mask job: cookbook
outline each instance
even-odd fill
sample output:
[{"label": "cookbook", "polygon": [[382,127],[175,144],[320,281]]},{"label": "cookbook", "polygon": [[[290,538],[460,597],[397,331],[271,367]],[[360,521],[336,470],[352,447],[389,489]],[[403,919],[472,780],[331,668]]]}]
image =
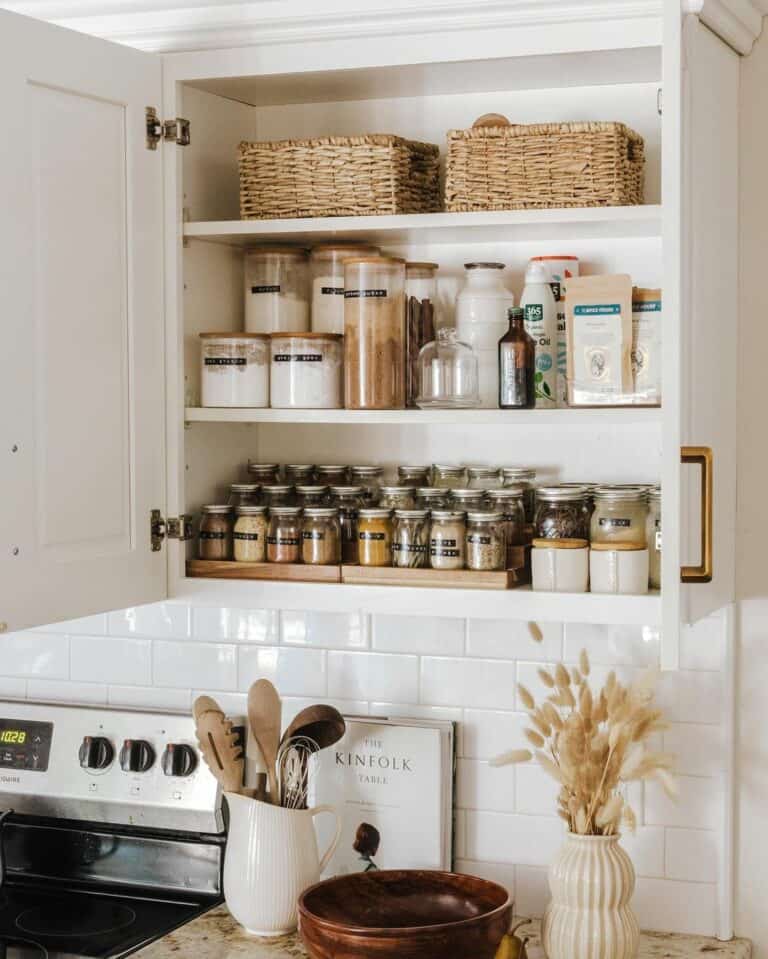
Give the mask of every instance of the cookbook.
[{"label": "cookbook", "polygon": [[[325,804],[333,806],[341,816],[341,833],[339,843],[324,872],[324,877],[380,869],[451,869],[453,840],[454,726],[452,722],[401,718],[345,717],[347,728],[344,736],[335,747],[320,752],[314,758],[310,806]],[[321,853],[333,840],[334,826],[331,816],[321,814],[316,820]]]}]

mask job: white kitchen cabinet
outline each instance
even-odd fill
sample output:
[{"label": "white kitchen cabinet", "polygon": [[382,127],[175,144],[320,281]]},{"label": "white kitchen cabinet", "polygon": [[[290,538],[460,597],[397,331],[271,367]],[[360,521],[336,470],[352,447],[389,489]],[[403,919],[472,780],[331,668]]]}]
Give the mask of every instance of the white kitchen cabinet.
[{"label": "white kitchen cabinet", "polygon": [[[676,667],[678,628],[733,600],[737,140],[734,127],[738,106],[736,54],[692,16],[666,5],[664,18],[606,20],[592,29],[472,27],[459,31],[405,27],[385,42],[358,24],[356,37],[289,37],[249,47],[153,57],[0,12],[1,86],[7,141],[15,145],[0,157],[0,182],[8,224],[2,238],[2,313],[12,330],[3,353],[2,463],[4,481],[0,616],[10,629],[173,595],[205,604],[398,612],[662,626],[664,666]],[[242,248],[250,242],[275,240],[309,242],[337,237],[373,240],[392,252],[441,262],[439,306],[448,313],[464,261],[493,258],[508,262],[517,291],[529,255],[576,253],[591,272],[630,272],[638,285],[664,288],[664,409],[356,413],[200,410],[197,333],[238,328],[242,322]],[[151,551],[150,510],[176,519],[220,498],[250,458],[284,461],[407,462],[444,460],[533,465],[548,479],[663,482],[664,583],[661,596],[619,597],[430,590],[187,579],[184,563],[192,544],[171,540]],[[503,112],[519,123],[561,119],[619,119],[643,133],[648,157],[645,207],[242,223],[238,218],[237,143],[242,139],[388,131],[442,144],[448,128],[467,126],[484,112]],[[699,564],[701,499],[693,467],[680,465],[681,444],[711,448],[715,467],[712,581],[681,584],[680,566]],[[161,141],[155,151],[145,147],[147,106],[162,119],[190,119],[191,145]]]}]

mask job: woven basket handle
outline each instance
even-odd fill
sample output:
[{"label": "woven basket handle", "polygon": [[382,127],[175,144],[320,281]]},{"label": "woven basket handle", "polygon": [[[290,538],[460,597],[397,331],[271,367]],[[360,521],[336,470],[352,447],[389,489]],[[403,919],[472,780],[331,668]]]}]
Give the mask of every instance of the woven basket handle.
[{"label": "woven basket handle", "polygon": [[496,113],[488,113],[477,118],[472,126],[473,129],[489,127],[506,127],[511,126],[510,121],[503,115]]}]

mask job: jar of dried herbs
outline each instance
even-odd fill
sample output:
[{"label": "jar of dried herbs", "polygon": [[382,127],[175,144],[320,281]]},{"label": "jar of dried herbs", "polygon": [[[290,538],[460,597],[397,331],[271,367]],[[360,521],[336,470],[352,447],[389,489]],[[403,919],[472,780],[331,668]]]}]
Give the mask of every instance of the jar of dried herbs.
[{"label": "jar of dried herbs", "polygon": [[242,484],[238,483],[230,485],[229,505],[236,510],[239,506],[256,505],[259,503],[260,489],[259,485],[254,483],[248,483]]},{"label": "jar of dried herbs", "polygon": [[430,537],[430,562],[432,567],[436,569],[452,570],[463,569],[465,565],[466,527],[464,512],[449,509],[447,510],[433,510],[431,514]]},{"label": "jar of dried herbs", "polygon": [[652,487],[648,494],[648,502],[649,508],[646,529],[646,536],[649,553],[649,585],[651,589],[661,589],[662,526],[661,521],[661,487]]},{"label": "jar of dried herbs", "polygon": [[496,571],[506,569],[506,542],[502,512],[494,512],[480,511],[478,512],[469,512],[467,516],[466,539],[466,563],[468,569],[480,571]]},{"label": "jar of dried herbs", "polygon": [[392,515],[390,509],[378,508],[364,508],[359,510],[358,519],[358,560],[360,566],[379,567],[391,566],[392,561]]},{"label": "jar of dried herbs", "polygon": [[514,486],[522,486],[524,491],[524,504],[526,523],[534,523],[536,509],[536,470],[530,468],[512,467],[502,468],[502,483],[503,487]]},{"label": "jar of dried herbs", "polygon": [[408,510],[414,508],[415,504],[414,490],[413,487],[403,486],[383,486],[380,490],[379,500],[378,504],[381,508]]},{"label": "jar of dried herbs", "polygon": [[441,465],[435,464],[432,470],[432,486],[443,489],[466,488],[467,478],[467,472],[464,466]]},{"label": "jar of dried herbs", "polygon": [[294,506],[294,487],[284,484],[271,484],[262,486],[261,493],[262,502],[270,509],[275,507]]},{"label": "jar of dried herbs", "polygon": [[625,542],[646,544],[646,526],[648,514],[648,503],[647,490],[641,487],[600,486],[593,490],[594,508],[590,525],[590,541],[597,543],[608,543]]},{"label": "jar of dried herbs", "polygon": [[519,554],[517,548],[527,544],[529,538],[526,528],[522,486],[494,490],[487,493],[487,499],[492,509],[501,512],[505,535],[506,549],[506,568],[512,568],[517,565],[516,561]]},{"label": "jar of dried herbs", "polygon": [[405,486],[410,486],[416,488],[428,486],[430,481],[430,468],[425,466],[399,465],[397,468],[398,485]]},{"label": "jar of dried herbs", "polygon": [[381,488],[384,472],[383,467],[374,465],[350,466],[350,481],[352,485],[359,486],[364,489],[368,502],[372,505],[378,501],[380,488]]},{"label": "jar of dried herbs", "polygon": [[293,506],[277,506],[270,509],[270,520],[267,541],[267,561],[273,563],[301,563],[301,508]]},{"label": "jar of dried herbs", "polygon": [[232,555],[233,533],[233,508],[228,505],[207,505],[202,507],[198,537],[199,549],[199,559],[204,560],[222,561],[231,559]]},{"label": "jar of dried herbs", "polygon": [[330,487],[331,504],[338,509],[340,526],[341,548],[342,563],[350,565],[358,565],[358,513],[360,508],[366,505],[367,500],[363,487],[344,485]]},{"label": "jar of dried herbs", "polygon": [[417,508],[434,509],[447,508],[449,504],[449,490],[432,487],[421,487],[416,489],[415,499]]},{"label": "jar of dried herbs", "polygon": [[479,490],[484,491],[499,488],[502,484],[501,472],[499,468],[495,467],[468,467],[468,488],[474,490]]},{"label": "jar of dried herbs", "polygon": [[422,568],[428,565],[429,541],[430,524],[428,511],[424,509],[399,509],[394,512],[392,550],[392,565],[399,568]]},{"label": "jar of dried herbs", "polygon": [[290,485],[296,486],[305,485],[312,485],[314,482],[315,467],[313,465],[299,464],[289,464],[284,466],[284,472],[285,482]]},{"label": "jar of dried herbs", "polygon": [[316,565],[331,565],[338,564],[341,560],[341,538],[338,511],[332,507],[309,507],[304,510],[302,525],[302,560],[305,564]]},{"label": "jar of dried herbs", "polygon": [[314,485],[300,485],[295,487],[295,497],[296,505],[303,507],[323,506],[328,504],[329,490],[328,486]]},{"label": "jar of dried herbs", "polygon": [[280,468],[278,464],[266,464],[249,462],[247,466],[247,471],[249,482],[256,483],[261,485],[278,484],[280,481]]},{"label": "jar of dried herbs", "polygon": [[242,505],[236,509],[236,521],[234,527],[233,538],[234,560],[238,562],[264,562],[266,558],[266,542],[268,527],[265,507],[256,505]]},{"label": "jar of dried herbs", "polygon": [[485,493],[483,490],[466,488],[458,488],[449,490],[448,501],[452,508],[466,512],[471,509],[476,510],[482,509],[485,501]]},{"label": "jar of dried herbs", "polygon": [[315,467],[315,482],[319,485],[331,486],[338,485],[344,485],[348,483],[348,478],[349,470],[347,466],[335,465],[319,465]]},{"label": "jar of dried herbs", "polygon": [[587,509],[588,492],[585,487],[569,487],[553,486],[539,488],[536,493],[537,503],[534,523],[537,537],[545,539],[589,539],[589,525]]}]

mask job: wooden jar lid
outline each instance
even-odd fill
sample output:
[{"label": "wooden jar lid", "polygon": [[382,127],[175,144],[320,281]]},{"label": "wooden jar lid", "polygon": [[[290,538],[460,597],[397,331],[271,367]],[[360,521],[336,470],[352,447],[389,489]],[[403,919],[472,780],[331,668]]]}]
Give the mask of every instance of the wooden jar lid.
[{"label": "wooden jar lid", "polygon": [[537,538],[532,541],[535,548],[560,549],[582,549],[588,547],[589,543],[586,539],[573,538],[571,539],[555,539]]},{"label": "wooden jar lid", "polygon": [[592,551],[602,552],[615,551],[639,551],[647,549],[646,544],[639,542],[618,542],[614,543],[592,543],[591,546]]}]

